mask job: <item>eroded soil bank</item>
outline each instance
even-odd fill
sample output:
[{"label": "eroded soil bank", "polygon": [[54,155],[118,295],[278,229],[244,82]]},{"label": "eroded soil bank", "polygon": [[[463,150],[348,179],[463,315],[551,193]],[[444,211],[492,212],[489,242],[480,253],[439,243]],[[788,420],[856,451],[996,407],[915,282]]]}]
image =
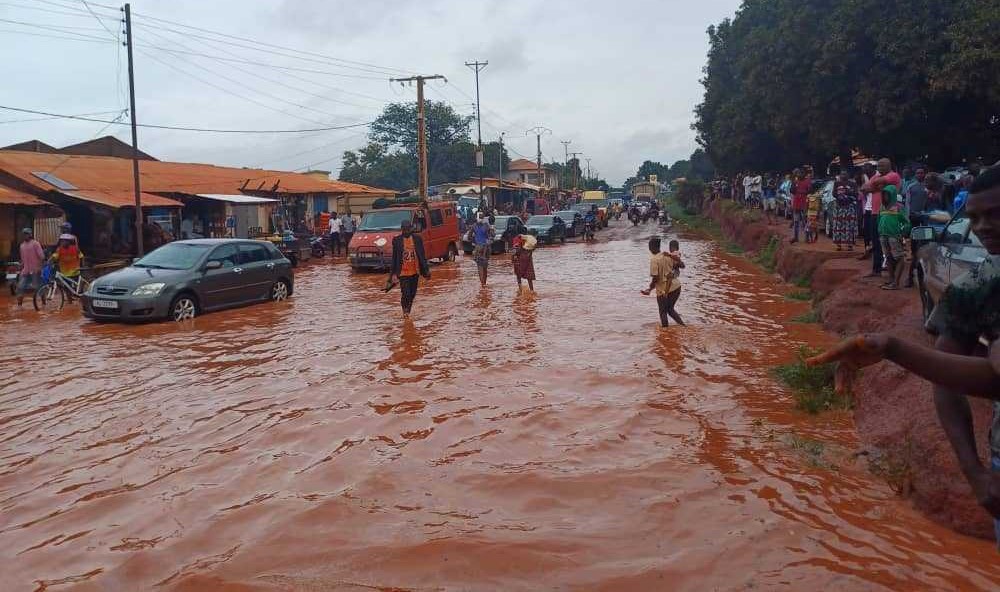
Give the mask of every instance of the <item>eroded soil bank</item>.
[{"label": "eroded soil bank", "polygon": [[[860,439],[875,471],[911,500],[918,509],[933,519],[961,532],[987,538],[993,538],[992,522],[987,513],[978,506],[959,470],[952,451],[935,413],[930,384],[890,363],[884,362],[864,371],[855,388],[854,417]],[[718,224],[726,238],[752,254],[773,250],[774,271],[788,281],[809,282],[823,327],[842,336],[863,332],[886,332],[907,339],[930,345],[934,341],[922,328],[920,301],[916,290],[886,291],[880,289],[878,279],[862,279],[870,270],[872,261],[857,258],[863,248],[859,240],[857,251],[838,253],[825,236],[813,245],[791,244],[787,221],[771,226],[731,202],[723,200],[706,203],[703,214]],[[973,406],[977,435],[983,455],[987,449],[990,407],[987,401],[975,400]]]}]

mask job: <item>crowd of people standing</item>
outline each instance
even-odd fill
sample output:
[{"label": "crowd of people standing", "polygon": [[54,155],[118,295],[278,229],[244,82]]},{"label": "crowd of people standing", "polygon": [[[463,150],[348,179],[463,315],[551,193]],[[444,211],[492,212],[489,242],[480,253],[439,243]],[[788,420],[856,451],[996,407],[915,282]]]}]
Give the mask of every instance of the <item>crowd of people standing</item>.
[{"label": "crowd of people standing", "polygon": [[868,277],[881,277],[885,270],[890,273],[883,287],[890,290],[913,286],[913,265],[915,247],[909,239],[910,228],[926,223],[928,213],[936,211],[957,212],[967,200],[969,189],[982,170],[981,163],[972,163],[965,175],[952,179],[921,164],[908,165],[897,171],[890,159],[884,158],[838,173],[827,186],[830,195],[824,195],[826,180],[816,179],[810,167],[803,167],[786,174],[742,172],[729,179],[717,179],[712,184],[714,195],[730,198],[748,207],[762,209],[768,225],[778,224],[774,216],[781,210],[791,217],[792,244],[803,238],[807,242],[817,242],[823,219],[829,218],[830,238],[836,250],[853,251],[860,240],[864,247],[862,259],[871,258],[872,267]]}]

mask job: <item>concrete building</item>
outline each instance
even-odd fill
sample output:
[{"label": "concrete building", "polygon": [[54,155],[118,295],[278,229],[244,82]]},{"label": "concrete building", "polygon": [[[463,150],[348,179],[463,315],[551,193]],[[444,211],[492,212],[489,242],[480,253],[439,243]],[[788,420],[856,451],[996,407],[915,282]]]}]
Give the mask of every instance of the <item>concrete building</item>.
[{"label": "concrete building", "polygon": [[509,167],[504,172],[504,181],[509,181],[523,183],[540,186],[544,189],[553,189],[558,187],[558,173],[543,164],[541,178],[538,173],[538,167],[536,162],[525,159],[518,159],[510,162]]}]

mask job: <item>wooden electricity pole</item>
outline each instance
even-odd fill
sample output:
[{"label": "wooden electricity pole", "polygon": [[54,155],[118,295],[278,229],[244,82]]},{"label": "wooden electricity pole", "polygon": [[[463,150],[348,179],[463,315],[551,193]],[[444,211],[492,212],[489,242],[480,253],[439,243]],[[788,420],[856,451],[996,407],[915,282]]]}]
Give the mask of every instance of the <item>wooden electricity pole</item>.
[{"label": "wooden electricity pole", "polygon": [[425,114],[424,99],[424,84],[426,80],[441,79],[447,79],[439,74],[430,76],[416,76],[405,78],[395,78],[390,81],[403,83],[416,81],[417,85],[417,123],[418,145],[418,157],[419,195],[423,200],[428,198],[428,175]]},{"label": "wooden electricity pole", "polygon": [[141,195],[137,135],[137,129],[133,50],[133,33],[131,23],[131,15],[130,4],[126,3],[124,7],[128,64],[128,71],[130,102],[130,111],[132,146],[132,160],[135,210],[135,227],[137,256],[141,257],[144,253],[143,236],[143,218],[141,202]]},{"label": "wooden electricity pole", "polygon": [[543,134],[552,134],[551,130],[542,126],[537,126],[526,131],[526,135],[532,134],[536,135],[537,147],[537,167],[538,183],[539,187],[543,187],[542,151],[541,153],[540,139]]}]

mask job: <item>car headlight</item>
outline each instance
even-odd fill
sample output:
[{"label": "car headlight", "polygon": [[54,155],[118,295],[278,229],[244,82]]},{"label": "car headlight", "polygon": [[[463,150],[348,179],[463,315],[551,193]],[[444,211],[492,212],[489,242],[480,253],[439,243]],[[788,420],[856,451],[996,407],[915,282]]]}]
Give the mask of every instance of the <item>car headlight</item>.
[{"label": "car headlight", "polygon": [[132,294],[134,296],[155,296],[159,294],[165,286],[165,283],[149,283],[141,286],[134,290]]}]

